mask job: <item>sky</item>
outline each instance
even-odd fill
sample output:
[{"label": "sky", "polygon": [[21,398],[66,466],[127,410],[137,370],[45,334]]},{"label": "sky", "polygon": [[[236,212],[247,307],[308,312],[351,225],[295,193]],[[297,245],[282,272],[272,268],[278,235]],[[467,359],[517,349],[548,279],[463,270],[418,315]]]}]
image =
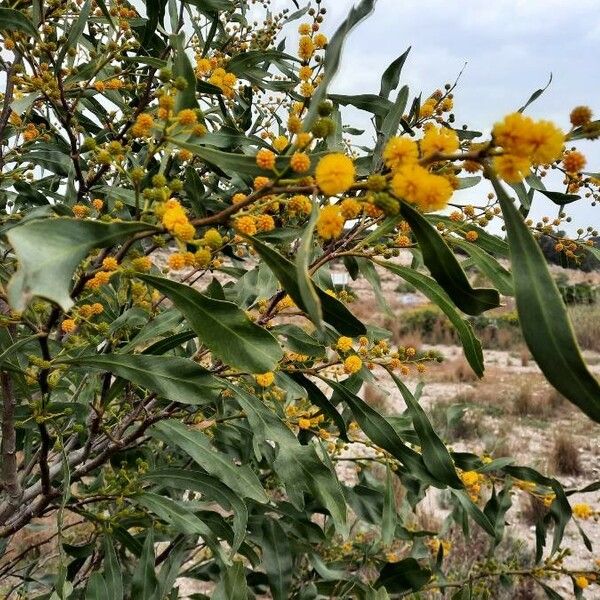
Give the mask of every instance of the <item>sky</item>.
[{"label": "sky", "polygon": [[[597,59],[600,54],[600,21],[597,17],[600,0],[486,0],[378,0],[373,13],[353,30],[347,40],[340,69],[330,88],[330,93],[378,93],[382,71],[408,47],[413,47],[402,72],[401,83],[409,85],[412,97],[422,91],[424,98],[447,82],[453,82],[466,62],[466,66],[455,92],[456,125],[468,124],[469,128],[489,133],[493,123],[522,105],[535,90],[546,85],[551,73],[553,77],[550,87],[526,112],[534,118],[552,120],[565,129],[569,128],[568,114],[573,106],[587,104],[594,110],[595,118],[600,118],[600,76]],[[330,35],[339,25],[355,2],[351,0],[323,0],[322,5],[328,10],[322,31]],[[582,200],[569,210],[575,224],[600,227],[600,206],[592,207],[589,201]],[[588,157],[587,171],[600,172],[600,139],[594,143],[582,142],[577,145]],[[536,219],[543,215],[556,216],[557,207],[537,193],[531,215]],[[355,126],[357,118],[368,128],[368,113],[353,112],[347,116]],[[272,0],[273,9],[293,6],[291,0]],[[472,188],[476,202],[488,189]]]}]

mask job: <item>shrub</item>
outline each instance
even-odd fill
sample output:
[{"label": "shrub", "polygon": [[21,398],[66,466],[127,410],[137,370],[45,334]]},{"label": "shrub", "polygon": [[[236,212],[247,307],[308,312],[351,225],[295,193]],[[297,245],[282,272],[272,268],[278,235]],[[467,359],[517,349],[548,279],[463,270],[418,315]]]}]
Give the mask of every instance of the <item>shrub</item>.
[{"label": "shrub", "polygon": [[[438,533],[411,529],[433,487],[447,492],[448,526],[484,532],[489,559],[482,552],[472,566],[480,590],[510,575],[515,560],[499,551],[507,505],[516,470],[471,452],[451,452],[432,428],[408,376],[424,376],[437,355],[390,341],[391,335],[416,335],[399,327],[379,328],[373,306],[359,319],[358,285],[350,290],[331,272],[364,278],[377,295],[382,291],[378,268],[414,286],[439,308],[415,320],[416,333],[460,340],[468,364],[479,377],[485,372],[481,344],[473,330],[499,325],[500,292],[516,295],[523,338],[541,370],[562,394],[594,421],[600,421],[600,387],[583,360],[535,237],[550,232],[563,253],[586,253],[594,229],[569,240],[557,229],[566,217],[537,225],[527,219],[537,175],[549,168],[582,164],[582,156],[562,151],[579,140],[597,138],[600,129],[587,107],[577,107],[561,126],[517,111],[497,120],[490,135],[455,127],[453,85],[423,95],[399,82],[406,53],[385,69],[378,94],[339,96],[328,89],[339,65],[344,38],[373,8],[373,0],[361,0],[329,39],[326,11],[320,4],[272,12],[268,1],[200,0],[138,3],[70,0],[0,6],[3,81],[0,115],[0,387],[2,391],[0,518],[0,591],[7,596],[78,600],[93,598],[152,600],[181,597],[178,576],[202,582],[202,592],[213,598],[393,597],[434,592],[448,576],[422,542]],[[568,511],[563,504],[549,512],[542,532],[554,531],[543,562],[523,565],[521,576],[551,586],[555,574],[581,578],[582,566],[559,563],[548,548],[560,546]],[[390,416],[362,401],[360,394],[364,383],[395,386],[408,411]],[[455,191],[480,181],[484,207],[466,206],[445,216]],[[361,141],[344,108],[348,104],[371,112],[374,128]],[[598,196],[598,180],[566,169],[566,188]],[[525,468],[546,494],[563,494],[559,484]],[[39,524],[49,536],[21,546],[25,530]],[[451,592],[470,595],[475,580],[466,572]],[[409,268],[394,260],[406,247],[415,257]],[[563,208],[574,199],[560,191],[546,190]],[[506,240],[486,231],[493,220],[506,228]],[[453,250],[469,254],[471,281]],[[508,271],[493,256],[516,256]],[[519,206],[504,183],[519,184]]]}]

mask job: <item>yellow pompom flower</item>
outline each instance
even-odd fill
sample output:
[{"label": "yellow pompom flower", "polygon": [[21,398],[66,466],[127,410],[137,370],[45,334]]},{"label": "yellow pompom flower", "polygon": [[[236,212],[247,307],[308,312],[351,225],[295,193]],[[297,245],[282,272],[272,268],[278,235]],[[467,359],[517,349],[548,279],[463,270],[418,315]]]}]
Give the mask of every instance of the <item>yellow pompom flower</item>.
[{"label": "yellow pompom flower", "polygon": [[432,174],[419,165],[410,165],[400,168],[391,180],[391,189],[396,196],[416,205],[425,212],[439,210],[445,207],[453,192],[451,185],[446,178]]},{"label": "yellow pompom flower", "polygon": [[311,425],[311,420],[307,418],[299,418],[297,423],[299,428],[300,429],[305,430],[310,429]]},{"label": "yellow pompom flower", "polygon": [[144,257],[139,257],[132,260],[132,266],[136,271],[145,272],[150,271],[152,264],[151,258],[147,256],[142,256]]},{"label": "yellow pompom flower", "polygon": [[578,588],[583,589],[587,588],[589,586],[589,582],[587,578],[585,576],[581,575],[575,578],[575,583]]},{"label": "yellow pompom flower", "polygon": [[298,55],[302,60],[307,61],[311,58],[314,53],[315,49],[315,45],[311,37],[307,35],[302,35],[299,40]]},{"label": "yellow pompom flower", "polygon": [[347,156],[341,153],[333,153],[322,158],[317,165],[315,172],[315,176],[317,184],[323,193],[330,196],[342,193],[348,190],[354,182],[356,173],[353,161]]},{"label": "yellow pompom flower", "polygon": [[327,36],[321,33],[317,33],[314,37],[314,43],[316,47],[320,49],[325,47],[327,45],[328,41],[328,40]]},{"label": "yellow pompom flower", "polygon": [[450,129],[441,127],[439,128],[431,127],[426,131],[424,136],[420,143],[421,150],[424,156],[427,157],[437,154],[450,154],[456,152],[459,147],[459,140],[456,132]]},{"label": "yellow pompom flower", "polygon": [[154,126],[154,119],[150,114],[142,113],[136,117],[136,120],[131,129],[132,134],[137,137],[147,137],[150,135],[152,127]]},{"label": "yellow pompom flower", "polygon": [[112,257],[106,257],[102,262],[102,269],[106,271],[113,271],[117,269],[118,267],[118,262],[116,258]]},{"label": "yellow pompom flower", "polygon": [[80,219],[84,218],[88,215],[89,211],[88,207],[81,204],[75,204],[72,208],[73,213],[76,218]]},{"label": "yellow pompom flower", "polygon": [[352,338],[344,336],[343,336],[338,339],[336,346],[337,349],[343,352],[347,352],[352,349]]},{"label": "yellow pompom flower", "polygon": [[287,203],[286,207],[287,211],[293,214],[310,214],[312,209],[312,205],[311,201],[307,196],[303,195],[294,195]]},{"label": "yellow pompom flower", "polygon": [[93,278],[86,283],[86,287],[93,289],[97,289],[100,287],[109,283],[111,273],[106,271],[100,271],[95,274]]},{"label": "yellow pompom flower", "polygon": [[348,374],[353,374],[359,371],[362,367],[362,360],[356,355],[351,355],[344,360],[344,371]]},{"label": "yellow pompom flower", "polygon": [[349,220],[354,219],[358,217],[362,210],[362,204],[353,198],[345,198],[339,205],[344,219]]},{"label": "yellow pompom flower", "polygon": [[261,176],[257,176],[254,180],[253,184],[254,190],[258,190],[263,188],[271,183],[271,181],[269,178]]},{"label": "yellow pompom flower", "polygon": [[312,75],[313,70],[309,66],[305,65],[299,68],[299,76],[300,80],[304,81],[308,81]]},{"label": "yellow pompom flower", "polygon": [[278,152],[282,152],[288,146],[289,142],[288,138],[285,136],[281,135],[277,137],[276,137],[274,141],[273,142],[273,146]]},{"label": "yellow pompom flower", "polygon": [[212,65],[210,60],[206,58],[200,57],[196,57],[196,67],[195,71],[197,76],[204,76],[210,73],[212,69]]},{"label": "yellow pompom flower", "polygon": [[94,209],[98,211],[98,212],[102,210],[104,206],[104,201],[101,199],[96,199],[92,200],[92,205]]},{"label": "yellow pompom flower", "polygon": [[61,328],[64,333],[70,333],[72,332],[76,329],[77,325],[74,319],[64,319],[61,324]]},{"label": "yellow pompom flower", "polygon": [[574,127],[578,127],[586,125],[590,123],[592,119],[593,114],[591,109],[587,106],[577,106],[571,111],[570,116],[570,122]]},{"label": "yellow pompom flower", "polygon": [[564,154],[563,159],[563,165],[565,169],[568,173],[577,173],[583,170],[587,162],[586,158],[581,152],[577,151],[571,151]]},{"label": "yellow pompom flower", "polygon": [[316,225],[317,232],[323,240],[328,240],[338,238],[342,233],[345,221],[340,208],[337,206],[330,205],[321,208]]},{"label": "yellow pompom flower", "polygon": [[564,133],[552,123],[548,121],[538,121],[535,125],[534,129],[529,138],[533,148],[531,155],[532,164],[536,165],[549,164],[558,158],[561,154],[565,139]]},{"label": "yellow pompom flower", "polygon": [[257,229],[255,217],[248,215],[239,217],[234,221],[233,226],[235,230],[246,235],[251,236],[256,235]]},{"label": "yellow pompom flower", "polygon": [[204,234],[202,240],[203,243],[211,248],[215,249],[220,247],[223,243],[223,238],[218,230],[214,228],[209,228]]},{"label": "yellow pompom flower", "polygon": [[593,516],[594,513],[590,505],[586,503],[577,503],[572,506],[572,510],[573,514],[578,518],[583,519],[588,519]]},{"label": "yellow pompom flower", "polygon": [[419,112],[419,117],[423,119],[423,118],[427,118],[432,116],[434,112],[437,102],[435,98],[429,98],[426,102],[421,105]]},{"label": "yellow pompom flower", "polygon": [[177,119],[180,124],[186,126],[194,125],[197,121],[197,116],[196,112],[192,109],[182,109],[177,115]]},{"label": "yellow pompom flower", "polygon": [[383,153],[383,158],[387,167],[394,171],[404,165],[417,163],[418,157],[418,145],[412,140],[405,137],[392,137],[387,144]]},{"label": "yellow pompom flower", "polygon": [[299,149],[303,149],[308,147],[311,143],[313,138],[312,134],[309,132],[301,132],[296,135],[295,144]]},{"label": "yellow pompom flower", "polygon": [[265,388],[270,386],[274,383],[275,377],[274,372],[265,372],[267,373],[253,375],[257,384],[261,387]]},{"label": "yellow pompom flower", "polygon": [[195,236],[195,228],[189,221],[184,223],[176,223],[172,230],[173,235],[179,239],[183,241],[191,241]]},{"label": "yellow pompom flower", "polygon": [[168,265],[170,269],[175,270],[179,270],[183,269],[186,265],[186,257],[184,253],[172,253],[168,258]]},{"label": "yellow pompom flower", "polygon": [[243,193],[237,193],[233,195],[232,200],[232,204],[238,204],[243,201],[247,199],[247,195]]},{"label": "yellow pompom flower", "polygon": [[466,232],[465,237],[466,240],[470,242],[475,242],[478,238],[479,237],[477,232],[473,230],[469,230],[471,231]]},{"label": "yellow pompom flower", "polygon": [[297,173],[303,173],[307,172],[310,168],[311,163],[310,158],[306,153],[300,152],[295,152],[290,159],[290,165],[293,171]]},{"label": "yellow pompom flower", "polygon": [[200,248],[195,252],[193,265],[197,268],[202,268],[206,266],[210,263],[211,259],[211,251],[207,248]]},{"label": "yellow pompom flower", "polygon": [[300,118],[296,115],[293,114],[289,116],[287,123],[288,130],[292,133],[300,133],[302,126],[302,122]]},{"label": "yellow pompom flower", "polygon": [[256,155],[256,164],[262,169],[266,169],[271,170],[275,167],[276,161],[276,155],[272,151],[265,148],[261,148]]},{"label": "yellow pompom flower", "polygon": [[528,157],[520,156],[509,154],[505,154],[500,156],[494,157],[493,162],[494,169],[500,178],[509,183],[518,183],[530,174],[531,163]]},{"label": "yellow pompom flower", "polygon": [[272,231],[275,227],[275,222],[272,216],[267,214],[260,214],[255,219],[256,227],[257,231],[262,232]]}]

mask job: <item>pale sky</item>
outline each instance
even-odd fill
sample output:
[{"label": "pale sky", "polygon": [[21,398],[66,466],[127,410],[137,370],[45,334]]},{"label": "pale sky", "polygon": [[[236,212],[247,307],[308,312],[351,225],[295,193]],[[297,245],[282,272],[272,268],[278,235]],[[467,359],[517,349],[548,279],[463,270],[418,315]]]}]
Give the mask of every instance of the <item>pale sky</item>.
[{"label": "pale sky", "polygon": [[[463,65],[468,63],[455,92],[456,125],[468,124],[470,129],[489,132],[493,123],[522,105],[536,89],[545,86],[551,72],[554,80],[546,91],[526,112],[533,117],[553,120],[565,129],[569,128],[568,115],[573,105],[586,104],[594,110],[595,118],[600,118],[600,73],[597,66],[600,53],[600,0],[487,0],[377,0],[373,14],[352,31],[345,46],[341,68],[330,89],[331,93],[378,93],[381,72],[410,45],[412,50],[404,67],[401,82],[410,86],[411,97],[422,91],[424,97],[447,82],[453,82]],[[322,31],[331,35],[355,3],[351,0],[323,0],[322,4],[328,11]],[[592,208],[589,201],[581,200],[570,213],[578,224],[600,227],[600,206]],[[593,143],[583,142],[577,145],[588,157],[587,171],[600,172],[600,140]],[[536,193],[532,217],[537,218],[545,214],[555,216],[557,207]],[[368,125],[368,113],[348,112],[348,120],[362,119],[361,128]],[[273,9],[288,7],[294,11],[292,0],[272,0]],[[473,188],[474,201],[488,190],[481,187]]]}]

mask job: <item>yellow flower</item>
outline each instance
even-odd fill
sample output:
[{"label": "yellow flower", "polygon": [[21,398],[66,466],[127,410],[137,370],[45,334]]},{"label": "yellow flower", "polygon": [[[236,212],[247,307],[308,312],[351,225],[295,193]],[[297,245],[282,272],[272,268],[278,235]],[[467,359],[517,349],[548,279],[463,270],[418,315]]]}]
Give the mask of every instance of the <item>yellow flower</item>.
[{"label": "yellow flower", "polygon": [[479,237],[477,232],[473,230],[469,230],[471,231],[466,232],[465,237],[466,240],[471,242],[475,242],[478,238]]},{"label": "yellow flower", "polygon": [[574,127],[578,127],[586,125],[590,123],[592,118],[592,110],[587,106],[577,106],[571,111],[570,116],[570,122]]},{"label": "yellow flower", "polygon": [[74,319],[64,319],[61,324],[61,328],[63,332],[68,333],[69,333],[73,332],[76,328],[77,327],[76,323]]},{"label": "yellow flower", "polygon": [[298,427],[301,429],[306,430],[310,428],[311,427],[311,423],[310,419],[305,418],[302,418],[298,419]]},{"label": "yellow flower", "polygon": [[343,336],[338,339],[336,346],[337,349],[343,352],[346,352],[352,349],[352,338],[344,336]]},{"label": "yellow flower", "polygon": [[290,115],[288,119],[287,125],[288,129],[291,133],[299,133],[302,127],[302,122],[300,118],[296,115]]},{"label": "yellow flower", "polygon": [[206,58],[198,57],[196,59],[196,76],[202,76],[206,75],[210,73],[212,69],[212,65],[210,60]]},{"label": "yellow flower", "polygon": [[297,173],[304,173],[309,170],[311,162],[309,157],[306,153],[300,152],[295,152],[290,159],[290,165],[293,171]]},{"label": "yellow flower", "polygon": [[394,171],[406,164],[416,163],[418,159],[418,148],[416,143],[411,139],[404,137],[392,137],[387,144],[383,153],[383,158],[387,167]]},{"label": "yellow flower", "polygon": [[170,269],[175,270],[179,270],[183,269],[186,265],[186,258],[185,254],[177,252],[172,254],[168,257],[168,265]]},{"label": "yellow flower", "polygon": [[319,162],[315,171],[315,176],[317,184],[323,193],[327,195],[335,195],[346,191],[353,185],[355,178],[355,168],[351,159],[345,155],[340,153],[334,153],[325,156]]},{"label": "yellow flower", "polygon": [[588,580],[585,576],[581,575],[575,578],[575,585],[581,589],[584,589],[589,586],[589,582]]},{"label": "yellow flower", "polygon": [[91,312],[91,314],[96,315],[102,314],[104,310],[104,308],[102,304],[97,302],[92,304],[90,308]]},{"label": "yellow flower", "polygon": [[258,385],[265,388],[271,386],[275,380],[275,376],[273,372],[267,372],[262,374],[256,374],[254,377]]},{"label": "yellow flower", "polygon": [[102,199],[95,199],[93,200],[92,201],[92,205],[95,210],[100,211],[101,211],[104,206],[104,203]]},{"label": "yellow flower", "polygon": [[355,219],[359,215],[362,210],[362,205],[358,201],[353,198],[346,198],[339,204],[343,217],[347,220]]},{"label": "yellow flower", "polygon": [[362,360],[356,355],[351,355],[345,359],[344,364],[344,371],[349,374],[353,374],[357,372],[361,369],[362,365]]},{"label": "yellow flower", "polygon": [[233,226],[235,230],[246,235],[251,236],[255,235],[257,231],[256,221],[254,217],[249,215],[245,215],[234,220]]},{"label": "yellow flower", "polygon": [[578,518],[583,519],[587,519],[591,517],[594,513],[590,505],[586,503],[578,503],[573,505],[572,510],[573,514]]},{"label": "yellow flower", "polygon": [[293,214],[310,214],[312,209],[312,205],[311,201],[307,196],[303,195],[295,195],[291,198],[290,198],[286,205],[287,211]]},{"label": "yellow flower", "polygon": [[142,256],[144,257],[139,257],[132,260],[132,266],[136,271],[145,272],[149,271],[152,265],[151,259],[147,256]]},{"label": "yellow flower", "polygon": [[103,260],[102,265],[102,269],[106,271],[113,271],[117,269],[118,267],[118,261],[113,257],[107,257]]},{"label": "yellow flower", "polygon": [[585,156],[581,152],[577,151],[571,151],[564,154],[563,159],[563,165],[565,169],[568,173],[577,173],[581,171],[585,166],[587,162]]},{"label": "yellow flower", "polygon": [[438,128],[432,127],[426,131],[424,136],[420,143],[420,147],[423,155],[427,157],[437,154],[450,154],[457,151],[459,147],[459,140],[457,135],[453,130],[442,127]]},{"label": "yellow flower", "polygon": [[530,140],[533,147],[533,151],[531,155],[532,163],[536,165],[551,163],[561,155],[565,139],[564,133],[552,123],[548,121],[538,121],[535,125],[534,129],[530,136]]},{"label": "yellow flower", "polygon": [[261,148],[256,155],[256,164],[261,168],[270,170],[274,168],[276,163],[276,155],[271,151],[265,148]]},{"label": "yellow flower", "polygon": [[247,198],[247,195],[243,193],[235,193],[232,198],[232,202],[233,204],[237,204],[243,201]]},{"label": "yellow flower", "polygon": [[299,68],[299,78],[303,81],[308,81],[310,78],[312,74],[312,68],[306,65],[303,66]]},{"label": "yellow flower", "polygon": [[87,216],[89,211],[88,207],[80,204],[75,204],[72,208],[73,213],[76,218],[84,218]]},{"label": "yellow flower", "polygon": [[328,37],[321,33],[317,33],[314,38],[314,42],[316,47],[318,48],[322,48],[326,46],[328,42]]},{"label": "yellow flower", "polygon": [[136,117],[136,121],[131,128],[132,134],[137,137],[147,137],[150,135],[152,127],[154,126],[154,119],[150,114],[142,113]]},{"label": "yellow flower", "polygon": [[425,212],[437,210],[445,207],[453,192],[451,185],[446,178],[429,173],[425,168],[415,164],[406,166],[399,169],[392,179],[391,184],[391,189],[396,196],[404,199],[416,205]]},{"label": "yellow flower", "polygon": [[317,222],[316,227],[318,234],[325,240],[336,238],[340,236],[343,230],[344,222],[344,218],[339,207],[330,205],[321,208]]},{"label": "yellow flower", "polygon": [[195,236],[195,228],[189,221],[184,223],[176,223],[173,228],[172,232],[174,236],[181,240],[186,241],[191,241]]},{"label": "yellow flower", "polygon": [[256,225],[257,231],[261,232],[272,231],[275,227],[275,223],[273,217],[267,214],[262,214],[257,216],[255,221]]},{"label": "yellow flower", "polygon": [[209,228],[203,235],[202,242],[211,248],[215,249],[220,247],[223,243],[223,239],[219,231],[213,228]]},{"label": "yellow flower", "polygon": [[529,175],[531,164],[529,158],[510,154],[505,154],[500,156],[494,157],[493,162],[494,169],[498,175],[500,177],[508,183],[516,183],[522,181],[525,177]]},{"label": "yellow flower", "polygon": [[271,183],[271,181],[269,178],[261,176],[257,176],[254,180],[254,189],[257,190],[261,189]]},{"label": "yellow flower", "polygon": [[307,61],[311,58],[315,50],[315,46],[311,37],[307,35],[302,35],[299,40],[298,55],[302,60]]},{"label": "yellow flower", "polygon": [[197,115],[195,111],[191,109],[182,109],[177,115],[177,119],[180,124],[185,126],[194,125],[197,121]]},{"label": "yellow flower", "polygon": [[282,135],[278,136],[273,142],[273,146],[278,152],[282,152],[288,146],[289,142],[287,137]]},{"label": "yellow flower", "polygon": [[210,263],[211,259],[211,251],[207,248],[199,248],[194,255],[194,263],[193,263],[196,268],[202,268],[206,266]]},{"label": "yellow flower", "polygon": [[435,98],[429,98],[420,108],[419,114],[420,118],[427,118],[432,116],[436,106],[437,102]]}]

